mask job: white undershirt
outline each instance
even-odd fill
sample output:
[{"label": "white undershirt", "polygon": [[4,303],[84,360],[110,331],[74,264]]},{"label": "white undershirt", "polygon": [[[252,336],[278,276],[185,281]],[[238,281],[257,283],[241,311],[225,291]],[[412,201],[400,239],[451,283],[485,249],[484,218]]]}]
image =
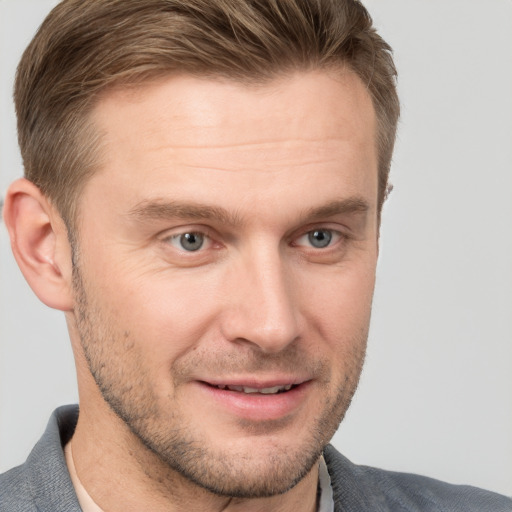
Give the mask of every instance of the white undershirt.
[{"label": "white undershirt", "polygon": [[320,494],[320,498],[318,508],[318,512],[334,512],[334,501],[333,492],[330,475],[329,475],[327,466],[322,455],[319,462],[319,476]]},{"label": "white undershirt", "polygon": [[103,510],[95,503],[82,484],[76,472],[70,442],[68,442],[64,448],[65,457],[71,479],[73,485],[81,508],[83,512],[103,512]]},{"label": "white undershirt", "polygon": [[[83,512],[104,512],[94,501],[82,484],[77,474],[73,458],[71,447],[71,443],[67,443],[64,450],[66,462],[75,491],[81,508]],[[322,455],[319,462],[319,474],[320,496],[318,512],[334,512],[334,505],[331,481],[325,461]]]}]

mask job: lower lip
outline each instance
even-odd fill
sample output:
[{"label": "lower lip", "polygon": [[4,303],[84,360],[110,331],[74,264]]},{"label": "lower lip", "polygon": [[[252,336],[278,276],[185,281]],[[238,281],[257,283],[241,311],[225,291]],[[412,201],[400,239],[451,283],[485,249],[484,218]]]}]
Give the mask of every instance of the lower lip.
[{"label": "lower lip", "polygon": [[301,384],[285,392],[275,394],[247,393],[225,390],[217,388],[201,382],[198,383],[202,392],[206,393],[218,404],[229,413],[244,419],[255,421],[260,421],[277,420],[282,419],[298,411],[305,401],[308,390],[312,386],[310,381]]}]

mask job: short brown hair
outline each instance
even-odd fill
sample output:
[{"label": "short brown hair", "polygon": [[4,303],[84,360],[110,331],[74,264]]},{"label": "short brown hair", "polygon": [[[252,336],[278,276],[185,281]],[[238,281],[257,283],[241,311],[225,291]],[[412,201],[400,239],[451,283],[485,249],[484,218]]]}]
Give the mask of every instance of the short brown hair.
[{"label": "short brown hair", "polygon": [[264,82],[288,71],[346,66],[360,77],[371,95],[377,118],[377,139],[379,163],[379,211],[384,201],[399,112],[395,81],[396,73],[389,45],[376,33],[367,10],[357,0],[64,0],[51,11],[26,50],[18,67],[14,93],[18,122],[18,137],[27,178],[36,184],[57,208],[69,227],[74,223],[80,189],[97,164],[95,156],[99,136],[89,124],[89,114],[100,92],[113,85],[132,84],[174,72],[182,72],[203,76],[223,77],[248,83]]}]

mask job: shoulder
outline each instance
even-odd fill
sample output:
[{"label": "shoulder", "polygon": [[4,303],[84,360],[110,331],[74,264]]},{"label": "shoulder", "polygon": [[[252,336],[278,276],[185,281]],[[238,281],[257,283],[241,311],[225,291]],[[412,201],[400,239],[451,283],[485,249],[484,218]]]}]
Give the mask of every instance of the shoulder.
[{"label": "shoulder", "polygon": [[0,475],[0,512],[30,512],[35,511],[31,497],[29,486],[25,475],[23,466],[19,466],[8,471]]},{"label": "shoulder", "polygon": [[24,464],[8,471],[0,476],[0,512],[53,512],[59,510],[70,512],[76,512],[80,510],[64,458],[63,447],[72,435],[78,415],[78,408],[74,406],[68,406],[57,409],[51,417],[46,430],[31,452]]},{"label": "shoulder", "polygon": [[357,511],[362,510],[404,512],[512,512],[512,500],[504,496],[470,486],[454,485],[427,477],[411,474],[387,471],[366,466],[359,466],[352,463],[329,445],[324,454],[331,478],[336,505],[344,510]]}]

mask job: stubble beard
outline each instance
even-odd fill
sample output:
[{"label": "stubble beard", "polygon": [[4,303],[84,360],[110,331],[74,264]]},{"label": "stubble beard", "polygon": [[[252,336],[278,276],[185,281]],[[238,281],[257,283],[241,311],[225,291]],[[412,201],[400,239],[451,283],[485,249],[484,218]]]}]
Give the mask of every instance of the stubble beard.
[{"label": "stubble beard", "polygon": [[[356,390],[364,359],[368,326],[363,329],[359,338],[352,343],[354,349],[350,356],[351,362],[345,366],[348,370],[335,395],[326,394],[320,416],[309,426],[299,446],[292,441],[287,448],[269,445],[263,458],[249,448],[249,452],[211,446],[207,436],[190,423],[167,401],[164,406],[152,387],[148,369],[141,367],[136,350],[137,344],[122,330],[113,326],[115,315],[108,316],[89,299],[78,265],[74,264],[73,279],[75,295],[75,319],[83,352],[90,371],[105,401],[111,409],[124,423],[143,447],[158,457],[165,467],[203,489],[220,496],[245,499],[269,497],[285,493],[296,485],[309,473],[341,422]],[[292,350],[289,354],[274,355],[276,367],[294,368],[299,360],[304,368],[303,357]],[[328,361],[317,361],[314,371],[326,388],[331,378]],[[264,357],[251,363],[251,368],[270,364]],[[185,364],[176,371],[183,372],[189,367]],[[146,475],[153,474],[149,468]],[[164,476],[156,475],[160,481]]]}]

